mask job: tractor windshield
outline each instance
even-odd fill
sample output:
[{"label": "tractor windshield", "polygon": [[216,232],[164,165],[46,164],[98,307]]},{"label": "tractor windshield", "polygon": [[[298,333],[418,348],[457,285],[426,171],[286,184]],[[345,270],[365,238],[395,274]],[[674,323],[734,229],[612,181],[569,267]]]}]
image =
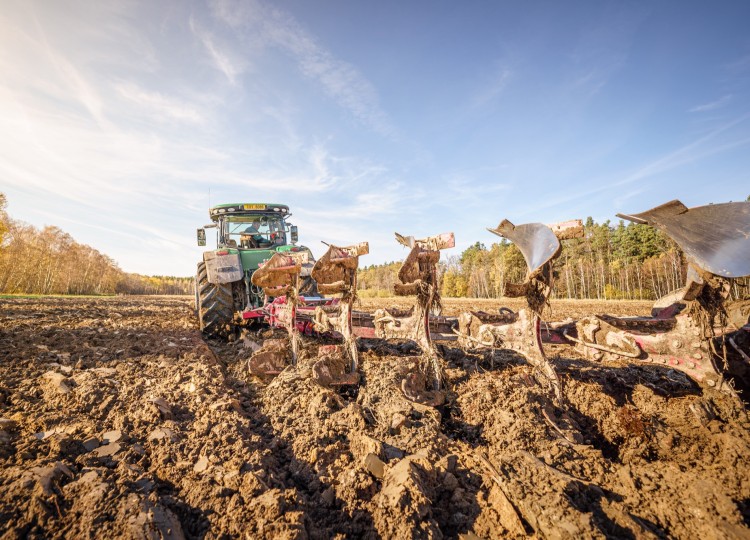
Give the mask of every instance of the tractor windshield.
[{"label": "tractor windshield", "polygon": [[240,216],[227,216],[224,221],[224,238],[227,245],[246,249],[265,248],[286,244],[285,224],[282,217],[275,215],[242,215]]}]

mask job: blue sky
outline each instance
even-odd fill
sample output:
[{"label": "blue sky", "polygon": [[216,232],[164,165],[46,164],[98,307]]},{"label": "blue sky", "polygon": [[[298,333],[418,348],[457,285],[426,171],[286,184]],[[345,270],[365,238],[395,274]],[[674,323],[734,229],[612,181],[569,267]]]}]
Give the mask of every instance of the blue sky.
[{"label": "blue sky", "polygon": [[212,203],[266,201],[289,203],[302,241],[320,256],[324,241],[345,244],[368,240],[372,248],[363,265],[402,259],[406,252],[393,239],[393,232],[419,236],[455,231],[458,246],[445,255],[455,255],[476,241],[491,243],[497,239],[485,230],[506,218],[516,223],[560,221],[571,218],[615,219],[616,212],[637,213],[677,197],[689,206],[745,199],[750,193],[750,2],[477,2],[300,0],[179,2],[44,2],[3,0],[0,14],[0,190],[8,195],[10,215],[37,226],[56,225],[115,259],[124,270],[148,274],[192,275],[202,250],[195,245],[195,228],[208,222],[209,189]]}]

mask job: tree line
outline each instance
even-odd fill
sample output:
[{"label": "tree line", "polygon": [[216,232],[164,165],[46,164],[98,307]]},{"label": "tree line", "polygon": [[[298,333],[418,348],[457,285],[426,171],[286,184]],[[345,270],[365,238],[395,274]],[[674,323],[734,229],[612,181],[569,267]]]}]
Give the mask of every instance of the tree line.
[{"label": "tree line", "polygon": [[[683,253],[671,239],[653,227],[620,221],[613,225],[609,220],[599,225],[590,217],[585,221],[583,238],[563,241],[563,250],[552,268],[556,279],[552,297],[575,299],[628,299],[653,300],[680,288],[685,283],[686,263]],[[194,294],[193,277],[147,276],[125,272],[108,256],[87,245],[80,244],[58,227],[48,226],[40,229],[10,218],[6,211],[6,196],[0,192],[0,294],[70,294],[74,295],[141,294]],[[439,265],[440,288],[443,297],[499,298],[505,296],[506,283],[522,283],[526,274],[526,266],[521,251],[513,244],[503,239],[487,247],[478,241],[459,255],[442,260]],[[360,297],[391,296],[401,262],[362,267],[358,273],[358,286]],[[734,281],[732,293],[735,298],[747,296],[750,279],[744,278]]]},{"label": "tree line", "polygon": [[[577,239],[564,240],[562,252],[553,265],[555,281],[552,298],[655,300],[685,285],[686,263],[684,255],[675,242],[654,227],[621,221],[613,225],[609,220],[599,225],[590,216],[584,224],[584,237]],[[478,241],[459,255],[450,257],[439,264],[441,296],[450,297],[499,298],[505,296],[506,283],[522,283],[527,271],[523,255],[514,244],[504,239],[487,247]],[[388,296],[393,289],[400,263],[389,263],[381,265],[373,265],[360,269],[357,280],[361,296]],[[732,294],[735,298],[747,296],[750,278],[734,280]]]},{"label": "tree line", "polygon": [[46,226],[41,229],[11,218],[6,212],[7,200],[4,194],[0,192],[0,294],[60,294],[83,295],[140,294],[193,294],[193,279],[167,276],[145,276],[125,272],[108,256],[89,246],[76,242],[69,234],[54,226]]}]

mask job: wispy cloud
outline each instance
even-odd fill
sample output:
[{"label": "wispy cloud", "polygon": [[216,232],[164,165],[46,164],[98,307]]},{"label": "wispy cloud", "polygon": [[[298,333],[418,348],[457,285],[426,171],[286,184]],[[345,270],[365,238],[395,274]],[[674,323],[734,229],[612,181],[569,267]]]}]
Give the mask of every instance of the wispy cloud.
[{"label": "wispy cloud", "polygon": [[500,97],[512,78],[512,71],[508,67],[502,66],[495,70],[491,78],[483,82],[480,89],[473,97],[471,101],[472,108],[477,109],[482,109],[494,102]]},{"label": "wispy cloud", "polygon": [[705,135],[686,145],[655,160],[640,168],[615,184],[616,185],[623,185],[658,174],[733,148],[747,144],[749,139],[741,139],[718,145],[705,148],[706,143],[714,139],[718,136],[750,118],[750,113],[733,120],[711,131]]},{"label": "wispy cloud", "polygon": [[177,120],[189,123],[203,123],[205,119],[204,115],[200,112],[199,108],[191,104],[176,98],[166,96],[159,92],[148,91],[131,82],[122,82],[115,84],[115,89],[121,98],[137,105],[150,113],[157,113],[152,117],[158,119],[165,116]]},{"label": "wispy cloud", "polygon": [[739,57],[734,60],[729,62],[724,65],[724,69],[725,69],[731,73],[737,75],[742,73],[750,69],[750,54],[747,53]]},{"label": "wispy cloud", "polygon": [[614,204],[616,208],[621,208],[625,202],[643,193],[648,191],[649,187],[639,187],[622,193],[615,197]]},{"label": "wispy cloud", "polygon": [[[90,83],[82,70],[55,47],[50,44],[45,30],[32,10],[27,14],[33,23],[33,32],[14,28],[10,22],[0,19],[2,31],[6,36],[5,42],[10,45],[0,56],[0,67],[6,76],[5,80],[9,81],[14,79],[29,88],[35,89],[42,95],[56,98],[63,94],[68,102],[72,99],[76,106],[82,106],[99,125],[107,124],[101,95],[95,86]],[[36,70],[18,61],[21,59],[28,61],[32,60],[47,70],[47,77],[40,77]],[[12,53],[18,50],[20,58]],[[13,79],[7,76],[13,73]]]},{"label": "wispy cloud", "polygon": [[692,107],[688,112],[694,113],[697,112],[703,112],[715,110],[722,107],[726,105],[731,101],[733,96],[729,93],[714,101]]},{"label": "wispy cloud", "polygon": [[349,197],[339,200],[334,208],[322,206],[317,209],[305,209],[300,211],[305,215],[310,217],[327,218],[333,221],[344,219],[354,219],[376,221],[384,216],[393,216],[402,213],[405,207],[409,207],[409,191],[399,181],[386,181],[377,188],[354,193]]},{"label": "wispy cloud", "polygon": [[[750,144],[750,138],[735,139],[721,144],[706,146],[714,139],[750,118],[750,113],[733,120],[714,129],[705,135],[692,142],[647,163],[619,180],[613,180],[599,179],[591,188],[580,191],[570,192],[566,195],[556,193],[552,196],[546,196],[526,205],[517,207],[517,215],[537,214],[543,210],[572,204],[587,200],[595,195],[613,190],[620,192],[627,185],[663,173],[732,149]],[[634,196],[643,190],[636,190],[630,193]]]},{"label": "wispy cloud", "polygon": [[192,16],[189,21],[189,25],[193,33],[201,42],[207,51],[216,69],[223,73],[229,82],[233,85],[237,83],[237,78],[244,70],[247,63],[243,60],[228,47],[223,47],[218,44],[215,36],[197,23]]},{"label": "wispy cloud", "polygon": [[253,0],[242,2],[235,0],[216,0],[213,4],[215,16],[238,31],[243,38],[275,47],[291,56],[297,63],[301,72],[308,77],[318,82],[333,99],[342,107],[348,110],[361,122],[382,135],[395,136],[395,130],[387,116],[379,105],[379,96],[374,86],[351,64],[337,57],[323,46],[290,14],[281,9]]},{"label": "wispy cloud", "polygon": [[616,67],[624,61],[620,60],[605,68],[595,68],[573,79],[570,84],[571,89],[581,91],[588,97],[592,97],[601,91],[607,83],[612,74],[616,69]]},{"label": "wispy cloud", "polygon": [[512,184],[503,180],[503,176],[507,174],[507,165],[497,165],[449,171],[441,175],[435,182],[439,189],[432,189],[420,193],[419,197],[423,200],[423,204],[431,206],[454,207],[458,203],[467,210],[485,205],[488,199],[494,199],[507,192],[512,191]]}]

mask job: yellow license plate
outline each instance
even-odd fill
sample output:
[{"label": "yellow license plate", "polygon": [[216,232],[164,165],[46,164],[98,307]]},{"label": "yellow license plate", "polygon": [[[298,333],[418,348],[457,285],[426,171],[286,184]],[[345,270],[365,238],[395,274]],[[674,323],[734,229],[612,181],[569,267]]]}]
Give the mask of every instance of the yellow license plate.
[{"label": "yellow license plate", "polygon": [[262,204],[245,204],[244,207],[245,210],[264,210],[266,209],[266,205]]}]

